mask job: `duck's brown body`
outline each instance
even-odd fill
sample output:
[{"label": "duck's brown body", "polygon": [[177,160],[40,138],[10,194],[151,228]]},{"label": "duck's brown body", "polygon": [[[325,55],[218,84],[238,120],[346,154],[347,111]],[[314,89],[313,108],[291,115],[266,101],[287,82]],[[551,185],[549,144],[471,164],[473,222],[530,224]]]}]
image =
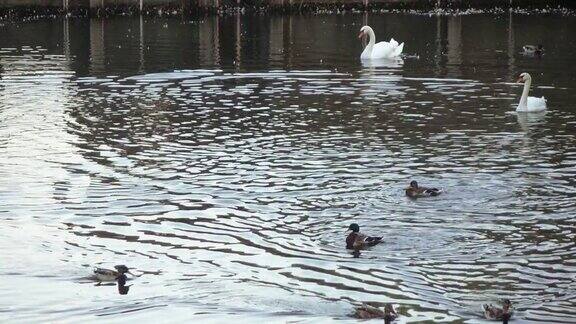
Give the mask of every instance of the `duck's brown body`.
[{"label": "duck's brown body", "polygon": [[122,265],[117,265],[114,267],[116,270],[102,268],[98,268],[94,269],[94,274],[95,278],[99,281],[114,281],[118,280],[122,275],[123,277],[125,273],[130,273],[129,269],[126,266]]},{"label": "duck's brown body", "polygon": [[384,316],[384,311],[377,308],[369,305],[363,304],[355,309],[355,311],[354,316],[361,319],[366,319],[383,318]]},{"label": "duck's brown body", "polygon": [[424,197],[437,196],[441,193],[441,189],[434,188],[420,187],[416,181],[412,181],[409,187],[405,189],[405,192],[407,196],[413,198]]},{"label": "duck's brown body", "polygon": [[382,241],[382,237],[370,237],[358,232],[351,232],[346,239],[346,249],[359,249],[367,247],[376,245]]},{"label": "duck's brown body", "polygon": [[502,320],[504,324],[508,322],[512,315],[511,304],[509,300],[505,300],[502,308],[495,306],[491,304],[484,304],[483,307],[485,317],[489,320]]},{"label": "duck's brown body", "polygon": [[362,305],[355,308],[354,317],[362,319],[370,319],[383,318],[385,321],[385,323],[390,323],[399,316],[394,309],[391,304],[387,304],[384,310],[366,304],[362,304]]}]

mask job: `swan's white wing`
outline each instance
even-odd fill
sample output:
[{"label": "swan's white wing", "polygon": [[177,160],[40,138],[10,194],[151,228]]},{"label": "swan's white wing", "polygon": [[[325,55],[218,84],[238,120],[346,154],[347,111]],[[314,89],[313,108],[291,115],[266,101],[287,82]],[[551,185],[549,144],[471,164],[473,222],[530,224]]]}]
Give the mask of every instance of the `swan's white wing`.
[{"label": "swan's white wing", "polygon": [[527,100],[527,111],[539,111],[546,110],[547,107],[546,103],[546,99],[543,97],[540,98],[536,97],[528,97]]},{"label": "swan's white wing", "polygon": [[393,58],[397,57],[401,54],[403,49],[404,43],[400,44],[392,38],[389,42],[382,41],[374,45],[372,52],[371,58],[374,59]]},{"label": "swan's white wing", "polygon": [[401,43],[400,45],[395,48],[392,54],[392,57],[397,57],[401,55],[403,50],[404,44],[405,43]]},{"label": "swan's white wing", "polygon": [[383,41],[382,42],[376,43],[373,48],[371,56],[372,59],[376,59],[389,58],[392,56],[390,56],[394,49],[391,45],[390,43]]},{"label": "swan's white wing", "polygon": [[400,56],[403,50],[404,43],[399,44],[394,38],[391,38],[390,42],[389,43],[393,48],[393,50],[391,54],[390,55],[391,58]]}]

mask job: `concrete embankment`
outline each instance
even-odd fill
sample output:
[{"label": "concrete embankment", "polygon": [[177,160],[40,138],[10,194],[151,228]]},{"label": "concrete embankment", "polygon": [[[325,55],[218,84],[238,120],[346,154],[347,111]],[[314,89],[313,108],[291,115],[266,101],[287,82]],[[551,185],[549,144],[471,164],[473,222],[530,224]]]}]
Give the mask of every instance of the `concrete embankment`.
[{"label": "concrete embankment", "polygon": [[453,10],[509,8],[537,9],[556,8],[576,8],[576,0],[0,0],[0,19],[36,16],[54,16],[66,14],[88,16],[100,16],[133,14],[156,15],[186,15],[252,11],[280,13],[311,12],[371,11],[378,10],[427,10],[448,9]]}]

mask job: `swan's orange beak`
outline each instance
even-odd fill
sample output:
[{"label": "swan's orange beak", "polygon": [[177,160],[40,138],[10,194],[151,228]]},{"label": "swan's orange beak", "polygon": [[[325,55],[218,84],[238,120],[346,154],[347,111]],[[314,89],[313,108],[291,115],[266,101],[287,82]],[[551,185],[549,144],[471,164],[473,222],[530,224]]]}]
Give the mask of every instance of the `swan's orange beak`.
[{"label": "swan's orange beak", "polygon": [[522,83],[524,81],[522,77],[519,77],[516,82],[517,83]]},{"label": "swan's orange beak", "polygon": [[364,32],[361,31],[359,35],[358,36],[359,40],[360,39],[364,36]]}]

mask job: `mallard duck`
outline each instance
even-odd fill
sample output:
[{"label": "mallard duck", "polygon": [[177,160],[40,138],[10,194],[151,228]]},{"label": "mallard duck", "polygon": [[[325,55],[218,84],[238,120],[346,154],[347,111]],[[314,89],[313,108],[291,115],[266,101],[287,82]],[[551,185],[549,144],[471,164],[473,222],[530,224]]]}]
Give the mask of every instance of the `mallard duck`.
[{"label": "mallard duck", "polygon": [[123,276],[125,280],[126,278],[125,273],[129,273],[132,274],[129,270],[125,265],[117,265],[113,267],[117,270],[106,269],[102,268],[98,268],[94,269],[94,275],[97,280],[102,281],[116,281]]},{"label": "mallard duck", "polygon": [[386,304],[383,311],[379,308],[365,304],[363,304],[355,308],[354,316],[361,319],[367,319],[384,318],[386,324],[390,323],[398,317],[398,315],[391,304]]},{"label": "mallard duck", "polygon": [[370,246],[373,246],[381,242],[383,237],[373,237],[367,236],[359,232],[360,229],[358,224],[354,223],[349,226],[348,230],[353,231],[346,237],[346,249],[359,249]]},{"label": "mallard duck", "polygon": [[500,308],[491,304],[484,304],[483,307],[485,317],[489,320],[502,320],[506,324],[511,317],[513,313],[511,309],[511,301],[507,299],[504,299],[502,308]]},{"label": "mallard duck", "polygon": [[544,51],[543,45],[539,44],[540,45],[524,45],[523,47],[523,51],[525,54],[532,55],[541,55],[545,52]]},{"label": "mallard duck", "polygon": [[405,189],[406,195],[413,198],[422,197],[438,196],[442,191],[439,189],[435,188],[419,187],[417,181],[411,181],[409,187]]}]

